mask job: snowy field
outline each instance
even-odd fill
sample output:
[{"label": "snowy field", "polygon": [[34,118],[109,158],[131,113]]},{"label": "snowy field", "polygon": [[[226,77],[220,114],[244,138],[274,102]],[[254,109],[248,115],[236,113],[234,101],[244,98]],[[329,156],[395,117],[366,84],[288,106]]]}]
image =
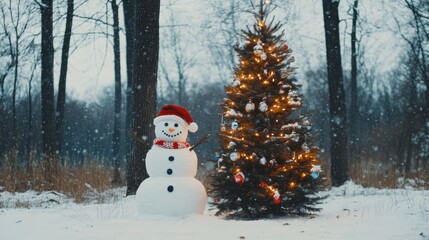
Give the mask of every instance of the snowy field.
[{"label": "snowy field", "polygon": [[[125,240],[142,239],[146,240],[159,239],[177,240],[208,239],[218,240],[237,239],[255,240],[282,239],[296,240],[301,239],[328,239],[332,240],[341,239],[369,239],[386,240],[390,239],[411,240],[429,239],[429,190],[397,189],[393,190],[366,188],[350,183],[338,188],[334,188],[326,193],[330,196],[319,206],[324,209],[318,215],[310,217],[287,217],[267,220],[249,221],[226,220],[215,216],[213,209],[207,208],[203,216],[192,216],[175,218],[159,216],[139,216],[135,214],[135,206],[133,197],[124,198],[104,204],[76,204],[63,196],[52,193],[45,193],[39,194],[32,192],[13,194],[5,192],[0,192],[0,203],[4,206],[0,210],[0,240],[21,240],[26,239],[39,240],[100,240],[121,239]],[[28,201],[33,205],[29,208],[14,208],[15,205],[23,204]],[[116,194],[123,194],[125,189],[117,189]]]}]

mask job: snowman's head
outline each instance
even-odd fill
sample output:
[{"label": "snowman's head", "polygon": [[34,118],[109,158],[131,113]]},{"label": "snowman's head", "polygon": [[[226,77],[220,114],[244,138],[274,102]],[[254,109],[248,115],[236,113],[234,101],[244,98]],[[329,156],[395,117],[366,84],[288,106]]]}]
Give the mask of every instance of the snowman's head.
[{"label": "snowman's head", "polygon": [[155,134],[158,139],[160,139],[168,141],[177,141],[182,142],[186,141],[186,139],[188,135],[188,128],[184,126],[178,122],[173,120],[163,120],[165,121],[160,121],[156,123],[155,128]]},{"label": "snowman's head", "polygon": [[178,141],[182,142],[186,141],[188,135],[188,131],[195,132],[198,130],[198,126],[192,119],[188,111],[184,108],[174,105],[170,104],[161,108],[161,110],[157,117],[154,119],[155,131],[156,138],[161,139],[167,141]]}]

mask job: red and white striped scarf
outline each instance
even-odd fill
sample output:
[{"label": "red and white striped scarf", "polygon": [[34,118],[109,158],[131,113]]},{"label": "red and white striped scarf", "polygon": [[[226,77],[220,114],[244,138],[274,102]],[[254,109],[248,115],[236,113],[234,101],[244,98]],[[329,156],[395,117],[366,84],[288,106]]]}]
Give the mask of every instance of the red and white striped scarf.
[{"label": "red and white striped scarf", "polygon": [[162,140],[160,139],[156,139],[152,142],[156,145],[160,146],[164,148],[171,149],[178,149],[189,148],[190,146],[191,145],[187,142],[183,142],[169,141]]}]

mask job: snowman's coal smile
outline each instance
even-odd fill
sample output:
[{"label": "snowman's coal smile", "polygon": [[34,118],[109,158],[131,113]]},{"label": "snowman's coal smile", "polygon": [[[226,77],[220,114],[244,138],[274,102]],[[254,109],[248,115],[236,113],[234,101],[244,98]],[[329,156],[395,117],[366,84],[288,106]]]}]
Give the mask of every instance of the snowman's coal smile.
[{"label": "snowman's coal smile", "polygon": [[179,132],[175,134],[170,134],[166,133],[163,129],[162,132],[165,136],[169,137],[173,138],[171,137],[176,137],[180,135],[181,133],[182,135],[182,131]]}]

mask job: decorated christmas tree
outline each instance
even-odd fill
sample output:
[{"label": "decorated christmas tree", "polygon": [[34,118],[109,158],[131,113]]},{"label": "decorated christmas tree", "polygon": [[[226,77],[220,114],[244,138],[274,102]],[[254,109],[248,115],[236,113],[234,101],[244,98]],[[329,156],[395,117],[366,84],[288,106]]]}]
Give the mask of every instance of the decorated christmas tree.
[{"label": "decorated christmas tree", "polygon": [[295,75],[296,68],[290,65],[295,61],[284,38],[284,31],[280,32],[282,24],[274,22],[274,17],[267,23],[270,6],[262,2],[254,8],[255,24],[241,31],[242,43],[234,46],[240,62],[235,66],[233,83],[225,88],[227,96],[224,101],[221,128],[218,136],[221,148],[216,157],[218,167],[211,175],[211,185],[210,193],[218,210],[217,215],[222,214],[230,217],[253,219],[294,214],[305,214],[321,210],[314,205],[322,199],[314,195],[320,187],[319,175],[321,171],[318,157],[318,148],[312,146],[310,131],[311,125],[306,115],[298,113],[303,101]]}]

